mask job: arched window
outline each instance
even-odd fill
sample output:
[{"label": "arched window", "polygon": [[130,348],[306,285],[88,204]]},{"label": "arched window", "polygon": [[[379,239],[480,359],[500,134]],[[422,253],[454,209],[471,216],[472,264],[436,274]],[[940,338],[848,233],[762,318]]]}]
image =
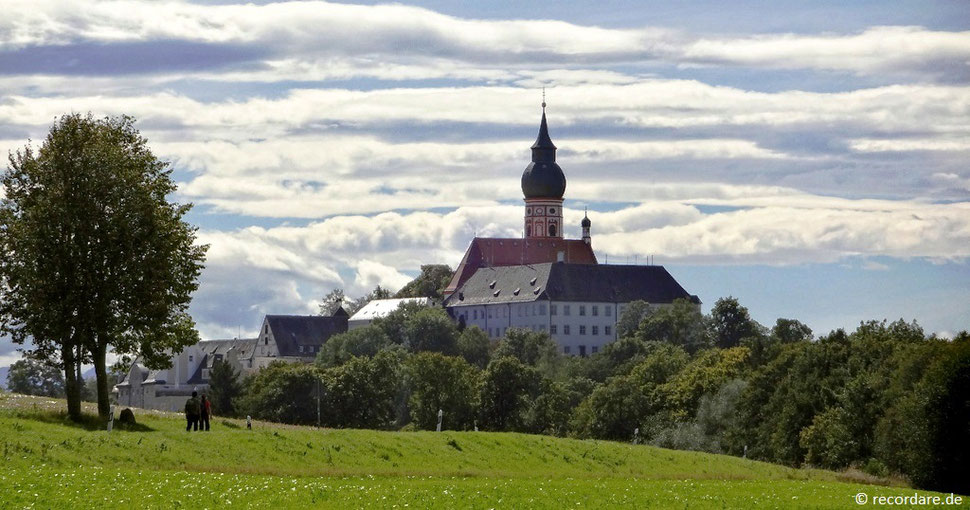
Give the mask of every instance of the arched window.
[{"label": "arched window", "polygon": [[548,228],[550,238],[551,237],[555,237],[557,234],[556,230],[556,225],[554,224],[550,224]]}]

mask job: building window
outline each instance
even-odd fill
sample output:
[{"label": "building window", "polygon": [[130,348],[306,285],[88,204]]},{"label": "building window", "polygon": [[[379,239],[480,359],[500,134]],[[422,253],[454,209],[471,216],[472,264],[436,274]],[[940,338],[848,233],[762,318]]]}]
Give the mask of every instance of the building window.
[{"label": "building window", "polygon": [[586,357],[587,354],[585,345],[580,345],[579,348],[579,355],[582,357]]},{"label": "building window", "polygon": [[580,325],[579,328],[579,334],[581,335],[585,335],[586,333],[586,326],[584,325]]},{"label": "building window", "polygon": [[598,352],[598,346],[592,346],[591,348],[591,352],[594,354]]},{"label": "building window", "polygon": [[564,354],[570,354],[571,350],[571,347],[567,345],[568,346],[564,346],[563,349]]},{"label": "building window", "polygon": [[553,324],[554,325],[550,325],[550,333],[552,334],[556,334],[558,333],[557,329],[557,325]]},{"label": "building window", "polygon": [[591,309],[592,315],[593,316],[598,316],[599,314],[599,309],[598,305],[592,305],[592,311]]},{"label": "building window", "polygon": [[598,327],[597,325],[593,325],[592,328],[592,335],[598,335]]},{"label": "building window", "polygon": [[539,330],[543,332],[547,331],[546,330],[546,325],[543,324],[539,326]]},{"label": "building window", "polygon": [[604,307],[605,316],[612,316],[612,308],[608,305]]},{"label": "building window", "polygon": [[557,234],[557,229],[555,224],[550,224],[548,227],[549,236],[554,238]]},{"label": "building window", "polygon": [[266,325],[264,325],[264,334],[268,334],[268,324]]},{"label": "building window", "polygon": [[503,337],[505,334],[506,336],[507,329],[508,329],[507,327],[503,327],[502,332]]},{"label": "building window", "polygon": [[207,369],[203,369],[202,372],[202,379],[207,380],[209,379],[209,370]]},{"label": "building window", "polygon": [[563,328],[563,334],[565,335],[569,335],[570,333],[570,326],[568,325],[564,325]]},{"label": "building window", "polygon": [[540,303],[539,306],[539,315],[544,316],[546,315],[546,304],[544,303]]},{"label": "building window", "polygon": [[188,357],[188,361],[190,362],[193,362],[194,358],[193,355],[189,355]]},{"label": "building window", "polygon": [[478,312],[476,308],[474,311],[473,309],[473,320],[477,320],[478,318]]},{"label": "building window", "polygon": [[569,305],[564,305],[563,308],[563,315],[568,316],[571,314],[571,306]]},{"label": "building window", "polygon": [[493,314],[492,313],[492,308],[490,307],[486,310],[488,310],[488,318],[492,318]]},{"label": "building window", "polygon": [[610,335],[612,334],[611,330],[611,326],[607,325],[608,326],[604,326],[604,332],[606,335]]},{"label": "building window", "polygon": [[268,345],[268,337],[264,337],[264,345]]},{"label": "building window", "polygon": [[581,316],[585,316],[586,314],[586,306],[584,305],[579,305],[579,315]]},{"label": "building window", "polygon": [[558,305],[554,304],[550,304],[550,315],[554,316],[558,315]]}]

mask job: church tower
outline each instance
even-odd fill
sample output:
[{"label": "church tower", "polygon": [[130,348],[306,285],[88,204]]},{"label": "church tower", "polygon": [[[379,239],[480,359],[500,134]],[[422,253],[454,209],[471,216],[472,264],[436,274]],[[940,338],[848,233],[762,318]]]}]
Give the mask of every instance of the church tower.
[{"label": "church tower", "polygon": [[545,112],[546,104],[543,100],[541,122],[537,139],[531,148],[532,160],[523,173],[521,183],[525,203],[524,238],[562,238],[562,203],[566,184],[566,180],[562,170],[556,162],[556,148],[549,135]]}]

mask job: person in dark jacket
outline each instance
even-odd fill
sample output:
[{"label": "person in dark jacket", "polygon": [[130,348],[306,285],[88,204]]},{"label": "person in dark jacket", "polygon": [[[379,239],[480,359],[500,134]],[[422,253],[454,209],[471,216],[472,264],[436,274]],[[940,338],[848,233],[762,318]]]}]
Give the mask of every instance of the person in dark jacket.
[{"label": "person in dark jacket", "polygon": [[201,397],[200,408],[201,406],[201,422],[199,426],[199,430],[210,431],[211,401],[207,399],[206,395],[204,393]]},{"label": "person in dark jacket", "polygon": [[195,430],[199,430],[199,422],[201,411],[201,403],[198,397],[198,393],[194,390],[190,399],[188,399],[185,405],[185,412],[187,423],[186,431]]}]

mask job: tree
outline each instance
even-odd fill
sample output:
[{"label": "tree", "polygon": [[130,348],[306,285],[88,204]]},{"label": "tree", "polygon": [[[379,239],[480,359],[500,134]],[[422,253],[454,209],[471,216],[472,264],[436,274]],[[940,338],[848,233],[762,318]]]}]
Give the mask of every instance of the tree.
[{"label": "tree", "polygon": [[455,324],[444,310],[440,308],[426,308],[420,310],[404,322],[404,332],[408,347],[414,352],[428,351],[439,352],[448,355],[454,355],[458,353],[457,337],[458,333]]},{"label": "tree", "polygon": [[444,410],[443,429],[467,430],[473,427],[477,409],[481,380],[480,371],[461,358],[446,356],[439,353],[423,352],[410,357],[406,363],[411,388],[410,401],[411,416],[418,428],[429,430],[436,428],[438,410]]},{"label": "tree", "polygon": [[449,284],[453,276],[453,272],[448,265],[434,264],[432,265],[422,265],[419,276],[407,284],[396,293],[395,297],[399,298],[416,297],[428,297],[439,303],[444,299],[442,292]]},{"label": "tree", "polygon": [[763,336],[761,332],[762,327],[750,317],[748,309],[740,304],[737,299],[730,297],[718,299],[711,311],[711,325],[716,346],[722,348],[729,348],[739,346],[743,338]]},{"label": "tree", "polygon": [[548,334],[521,328],[510,328],[500,342],[494,354],[495,358],[511,356],[528,365],[537,366],[542,359],[556,356],[558,352],[557,345]]},{"label": "tree", "polygon": [[30,395],[60,397],[64,396],[64,377],[57,368],[34,359],[24,358],[12,364],[7,375],[7,389],[12,392]]},{"label": "tree", "polygon": [[319,306],[319,314],[323,316],[331,316],[341,307],[346,305],[346,297],[343,290],[339,288],[336,288],[329,292],[322,300]]},{"label": "tree", "polygon": [[682,346],[691,354],[711,346],[712,344],[707,325],[707,320],[700,312],[698,306],[685,299],[677,299],[669,306],[655,308],[642,320],[636,333],[638,339],[645,341],[660,341],[667,342]]},{"label": "tree", "polygon": [[628,376],[611,377],[605,384],[598,385],[587,399],[583,400],[577,409],[573,427],[580,437],[588,437],[606,439],[629,440],[634,435],[634,430],[641,427],[641,418],[646,415],[647,398],[632,378]]},{"label": "tree", "polygon": [[0,179],[7,195],[0,203],[0,251],[5,255],[0,263],[0,331],[9,334],[16,343],[33,342],[33,355],[57,364],[64,370],[69,416],[80,419],[80,390],[76,367],[87,357],[94,364],[98,389],[98,411],[104,417],[110,412],[106,355],[109,348],[119,355],[137,354],[148,368],[168,368],[171,353],[200,340],[187,310],[203,265],[206,246],[195,245],[195,229],[182,220],[192,205],[171,204],[166,198],[176,190],[169,163],[156,159],[128,116],[95,120],[91,115],[70,114],[59,118],[36,154],[30,146],[10,156],[8,169]]},{"label": "tree", "polygon": [[209,396],[214,412],[226,416],[236,416],[235,401],[243,391],[239,371],[227,362],[217,360],[210,371],[209,382]]},{"label": "tree", "polygon": [[413,302],[402,302],[398,308],[385,316],[374,319],[371,324],[381,329],[394,344],[405,345],[407,341],[406,323],[415,315],[419,312],[427,308],[425,305]]},{"label": "tree", "polygon": [[637,330],[642,321],[652,310],[650,306],[646,301],[640,300],[636,300],[628,303],[618,319],[616,328],[617,330],[618,338],[622,338],[632,336]]},{"label": "tree", "polygon": [[771,331],[771,337],[782,343],[792,343],[802,341],[811,341],[813,337],[813,333],[811,328],[797,320],[793,319],[789,319],[779,318]]},{"label": "tree", "polygon": [[397,351],[383,350],[372,358],[356,357],[340,366],[323,371],[325,412],[324,423],[329,426],[338,427],[387,429],[394,424],[396,416],[395,402],[402,389],[402,353],[400,347]]},{"label": "tree", "polygon": [[274,361],[246,380],[244,395],[239,402],[239,408],[245,414],[251,415],[255,418],[282,423],[306,425],[315,424],[317,416],[315,401],[309,397],[317,395],[321,376],[313,365],[293,364],[281,361]]},{"label": "tree", "polygon": [[458,338],[458,350],[462,357],[469,363],[483,370],[488,364],[490,356],[489,351],[491,343],[487,335],[482,329],[477,326],[474,326],[463,329]]},{"label": "tree", "polygon": [[524,364],[514,357],[497,357],[491,362],[484,373],[481,394],[481,422],[486,429],[497,431],[519,431],[524,429],[526,414],[531,405],[532,400],[540,390],[541,376],[536,368]]},{"label": "tree", "polygon": [[321,368],[328,368],[342,365],[354,357],[373,357],[381,350],[394,345],[381,329],[372,325],[364,326],[331,337],[322,347],[316,358],[317,365]]}]

